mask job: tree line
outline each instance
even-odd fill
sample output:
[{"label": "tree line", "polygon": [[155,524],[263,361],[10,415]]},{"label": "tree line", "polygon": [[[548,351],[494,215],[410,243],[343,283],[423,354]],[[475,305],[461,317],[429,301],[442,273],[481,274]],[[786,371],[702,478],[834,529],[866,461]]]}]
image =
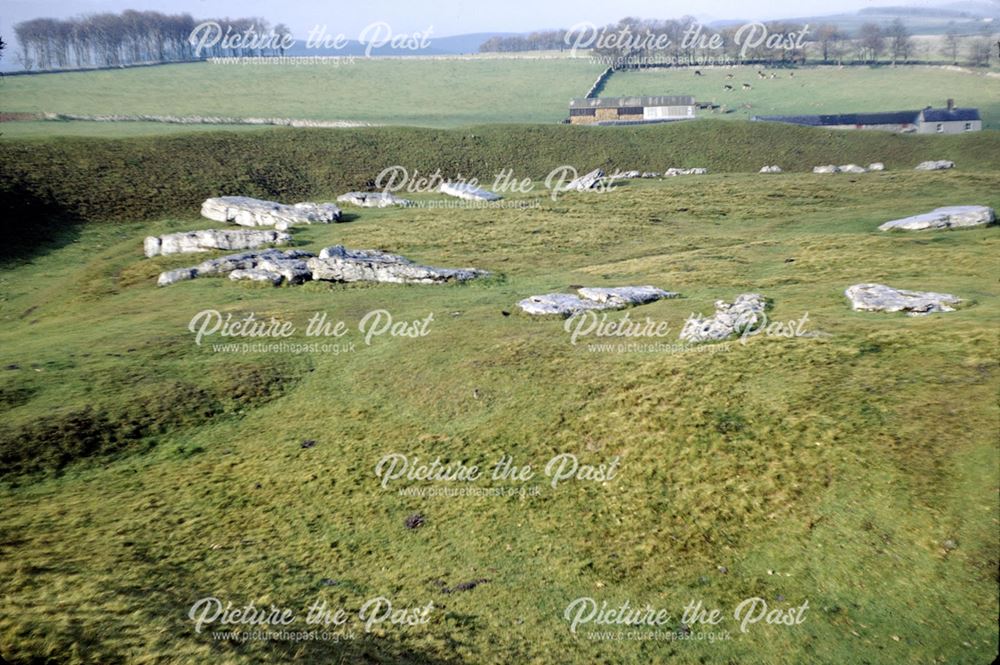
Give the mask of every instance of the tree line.
[{"label": "tree line", "polygon": [[[17,56],[23,68],[41,70],[90,67],[109,67],[194,60],[194,48],[189,39],[198,22],[189,14],[165,14],[155,11],[127,10],[119,14],[103,13],[65,19],[39,18],[18,23],[14,27],[19,49]],[[245,34],[249,30],[256,34],[264,34],[270,30],[269,24],[261,18],[213,19],[224,33]],[[275,49],[227,48],[217,45],[204,54],[213,57],[266,55]],[[273,32],[286,34],[288,29],[280,23]]]},{"label": "tree line", "polygon": [[[607,48],[598,46],[589,50],[594,55],[619,60],[623,68],[637,62],[654,63],[658,60],[680,62],[709,62],[711,58],[725,57],[731,62],[750,61],[772,64],[793,63],[803,64],[808,60],[830,64],[873,63],[888,61],[894,64],[910,62],[924,56],[929,44],[916,41],[903,21],[898,18],[885,25],[867,21],[853,34],[833,24],[810,27],[804,38],[803,48],[789,48],[787,44],[772,46],[764,44],[745,50],[738,37],[740,26],[729,26],[717,29],[703,29],[707,33],[719,33],[721,45],[715,48],[699,47],[697,43],[685,43],[684,38],[698,22],[693,17],[687,16],[679,19],[657,20],[626,18],[600,29],[605,33],[620,33],[627,29],[630,35],[645,35],[647,43],[662,35],[670,41],[666,48],[650,47],[634,43]],[[480,45],[480,52],[512,52],[546,50],[566,51],[579,43],[580,30],[553,30],[534,32],[526,35],[494,36]],[[993,36],[989,25],[984,25],[979,35],[962,35],[951,28],[938,46],[948,59],[956,64],[963,62],[975,66],[988,66],[992,55]],[[793,22],[777,21],[764,24],[770,34],[797,34],[807,26]]]}]

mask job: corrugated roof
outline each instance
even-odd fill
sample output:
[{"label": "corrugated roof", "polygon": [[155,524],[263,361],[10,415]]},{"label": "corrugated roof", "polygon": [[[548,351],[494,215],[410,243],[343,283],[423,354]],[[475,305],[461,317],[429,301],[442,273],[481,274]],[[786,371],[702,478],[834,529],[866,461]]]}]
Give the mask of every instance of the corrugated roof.
[{"label": "corrugated roof", "polygon": [[977,121],[981,119],[978,109],[974,108],[952,108],[954,109],[940,108],[936,109],[932,108],[923,111],[925,121],[930,122],[939,122],[962,121],[966,122],[973,121]]},{"label": "corrugated roof", "polygon": [[681,106],[688,106],[695,105],[695,100],[693,96],[634,96],[628,97],[582,98],[575,98],[570,100],[570,108],[611,108],[634,107]]},{"label": "corrugated roof", "polygon": [[920,111],[901,111],[899,112],[839,114],[776,116],[753,116],[754,121],[777,122],[813,126],[866,125],[905,124],[916,124]]}]

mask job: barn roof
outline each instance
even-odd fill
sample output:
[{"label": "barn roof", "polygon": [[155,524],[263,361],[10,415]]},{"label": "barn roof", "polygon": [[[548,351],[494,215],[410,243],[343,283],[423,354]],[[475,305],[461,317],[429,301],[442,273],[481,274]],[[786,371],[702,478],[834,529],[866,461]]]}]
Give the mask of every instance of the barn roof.
[{"label": "barn roof", "polygon": [[570,100],[570,108],[611,108],[634,107],[681,106],[688,106],[695,105],[695,100],[693,96],[678,96],[642,96],[620,97],[590,98],[575,98]]},{"label": "barn roof", "polygon": [[924,118],[926,122],[972,121],[977,121],[981,119],[978,109],[974,108],[954,108],[950,109],[944,108],[928,108],[923,111]]},{"label": "barn roof", "polygon": [[907,124],[915,124],[921,111],[900,111],[898,112],[806,115],[776,116],[753,116],[754,121],[777,122],[813,126],[864,125]]}]

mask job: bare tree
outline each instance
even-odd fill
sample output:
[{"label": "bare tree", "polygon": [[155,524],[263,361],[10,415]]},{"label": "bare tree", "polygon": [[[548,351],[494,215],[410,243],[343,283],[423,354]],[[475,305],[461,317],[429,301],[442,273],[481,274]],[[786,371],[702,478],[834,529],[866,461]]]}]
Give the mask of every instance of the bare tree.
[{"label": "bare tree", "polygon": [[859,45],[862,51],[862,59],[868,62],[875,62],[880,54],[885,50],[885,38],[882,29],[876,23],[864,23],[859,30]]},{"label": "bare tree", "polygon": [[843,54],[843,43],[846,37],[843,31],[835,25],[831,24],[825,24],[818,27],[816,34],[816,40],[819,46],[823,62],[828,62],[832,59],[840,60]]},{"label": "bare tree", "polygon": [[912,42],[910,33],[903,22],[900,18],[896,18],[890,24],[885,33],[889,40],[889,46],[892,57],[893,66],[901,59],[904,63],[909,59],[912,48]]},{"label": "bare tree", "polygon": [[[188,40],[196,24],[190,14],[166,15],[156,11],[126,10],[120,14],[104,13],[63,20],[41,18],[19,23],[14,27],[21,49],[19,59],[26,69],[43,69],[95,66],[120,66],[143,63],[181,61],[193,58],[193,47]],[[224,32],[228,29],[233,33],[249,33],[255,41],[250,46],[229,49],[231,55],[261,55],[278,51],[271,44],[268,23],[260,18],[224,19],[218,21]],[[212,55],[222,55],[222,49],[217,46],[212,49]],[[288,28],[282,25],[282,29],[288,34]]]},{"label": "bare tree", "polygon": [[[971,44],[969,53],[970,57],[970,64],[977,67],[989,67],[992,56],[993,36],[989,25],[984,25],[980,34]],[[1000,42],[997,47],[1000,48]]]},{"label": "bare tree", "polygon": [[944,41],[945,53],[953,64],[958,65],[958,56],[962,38],[954,28],[950,28],[944,36]]}]

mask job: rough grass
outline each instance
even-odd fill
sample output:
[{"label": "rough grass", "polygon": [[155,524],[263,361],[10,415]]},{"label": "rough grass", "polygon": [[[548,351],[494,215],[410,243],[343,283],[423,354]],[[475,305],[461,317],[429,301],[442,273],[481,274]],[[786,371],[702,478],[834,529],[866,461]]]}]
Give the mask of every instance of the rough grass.
[{"label": "rough grass", "polygon": [[[929,106],[943,107],[949,97],[955,99],[958,106],[979,108],[985,128],[1000,129],[1000,79],[986,76],[983,71],[950,69],[932,66],[830,67],[767,70],[776,73],[777,79],[759,79],[753,67],[725,68],[701,68],[703,76],[695,76],[691,70],[661,69],[615,73],[607,85],[601,96],[691,94],[701,101],[712,101],[726,107],[710,117],[746,120],[755,115],[841,113],[916,110]],[[742,90],[743,82],[753,86],[749,91]],[[722,89],[725,84],[734,86],[733,92]],[[734,79],[725,78],[733,73]]]},{"label": "rough grass", "polygon": [[[662,171],[670,167],[706,167],[713,173],[755,172],[765,164],[778,164],[787,171],[809,171],[817,164],[882,161],[892,171],[909,171],[924,159],[952,159],[963,172],[1000,170],[1000,133],[994,131],[948,137],[846,132],[762,123],[695,122],[669,125],[591,128],[552,125],[484,126],[462,129],[377,128],[342,130],[277,129],[239,132],[216,132],[125,140],[64,138],[36,141],[5,141],[0,156],[0,206],[8,222],[32,234],[39,221],[62,215],[76,221],[124,221],[187,214],[209,196],[238,194],[287,201],[327,198],[373,185],[380,171],[395,164],[426,176],[439,171],[443,177],[478,177],[490,186],[499,172],[509,169],[515,178],[542,179],[558,165],[571,165],[583,173],[597,167]],[[760,176],[760,187],[768,188],[768,176]],[[798,196],[809,201],[813,195],[803,190]]]},{"label": "rough grass", "polygon": [[[606,194],[572,194],[534,210],[364,210],[353,223],[296,230],[301,246],[378,247],[441,265],[473,265],[503,273],[504,278],[459,287],[329,286],[259,289],[208,278],[157,290],[155,272],[192,262],[182,257],[140,258],[145,234],[205,227],[194,210],[150,223],[80,225],[74,242],[53,246],[4,272],[0,286],[0,406],[4,423],[53,422],[59,405],[137,403],[136,381],[165,396],[148,414],[170,414],[174,393],[231,400],[250,368],[289,362],[296,378],[274,394],[253,395],[206,419],[166,425],[123,450],[100,452],[53,470],[9,475],[0,497],[0,653],[12,662],[385,662],[830,663],[987,662],[997,652],[997,431],[998,347],[997,228],[913,235],[878,233],[881,221],[950,203],[1000,204],[996,173],[884,173],[861,177],[721,175],[635,183]],[[518,298],[579,284],[612,285],[651,283],[684,295],[629,312],[680,326],[688,315],[751,289],[771,297],[775,321],[809,316],[809,329],[829,336],[797,339],[756,338],[721,353],[597,353],[571,345],[559,322],[504,315]],[[185,613],[202,596],[303,608],[318,597],[351,608],[380,593],[401,604],[437,604],[429,626],[392,629],[350,642],[219,642],[194,633]],[[622,471],[614,482],[544,487],[537,498],[405,497],[379,487],[372,467],[390,451],[487,465],[503,453],[537,466],[566,451],[594,464],[621,455]],[[601,641],[570,635],[562,610],[579,596],[679,610],[693,598],[724,609],[751,595],[783,607],[810,601],[806,621],[795,628],[758,626],[723,642]],[[344,354],[222,354],[195,345],[185,326],[205,307],[303,322],[317,310],[354,324],[369,310],[386,307],[400,321],[435,315],[428,337],[376,340]],[[851,312],[842,294],[847,285],[868,280],[960,294],[968,304],[955,313],[921,318]],[[30,434],[20,442],[27,452],[47,454]],[[403,525],[414,512],[427,520],[418,530]],[[482,578],[488,581],[466,591],[442,592]]]}]

